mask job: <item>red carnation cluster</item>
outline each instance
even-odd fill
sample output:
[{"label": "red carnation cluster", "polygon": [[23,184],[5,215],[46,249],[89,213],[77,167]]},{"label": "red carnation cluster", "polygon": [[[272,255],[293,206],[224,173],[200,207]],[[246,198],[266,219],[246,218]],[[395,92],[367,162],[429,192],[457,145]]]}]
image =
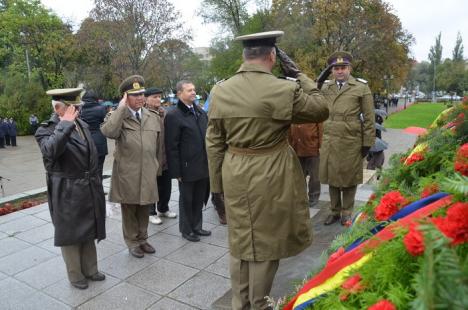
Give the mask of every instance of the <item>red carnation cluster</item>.
[{"label": "red carnation cluster", "polygon": [[416,152],[407,157],[404,163],[404,165],[409,166],[416,162],[424,160],[424,154],[420,152]]},{"label": "red carnation cluster", "polygon": [[403,197],[399,191],[391,191],[383,196],[381,200],[379,205],[375,208],[375,218],[379,221],[385,221],[387,220],[396,213],[404,206],[409,202]]},{"label": "red carnation cluster", "polygon": [[345,291],[340,296],[340,300],[344,301],[347,300],[348,296],[355,293],[359,292],[365,289],[365,287],[362,283],[361,281],[362,279],[360,275],[359,274],[355,274],[347,279],[341,286]]},{"label": "red carnation cluster", "polygon": [[391,302],[387,300],[384,299],[369,307],[368,310],[395,310],[397,309],[395,305]]},{"label": "red carnation cluster", "polygon": [[436,193],[440,190],[438,185],[434,183],[427,185],[423,190],[421,194],[421,198],[424,198]]},{"label": "red carnation cluster", "polygon": [[410,254],[414,256],[418,256],[424,253],[425,248],[424,245],[424,238],[422,234],[417,228],[417,224],[413,223],[412,223],[410,227],[409,232],[404,236],[403,241],[404,244],[407,250]]},{"label": "red carnation cluster", "polygon": [[450,207],[447,211],[446,217],[441,217],[433,218],[432,221],[441,232],[446,236],[452,240],[451,244],[455,245],[463,243],[468,242],[468,202],[457,202]]},{"label": "red carnation cluster", "polygon": [[468,176],[468,143],[466,143],[461,146],[457,152],[454,164],[454,170],[460,173],[464,176]]},{"label": "red carnation cluster", "polygon": [[330,256],[328,260],[327,264],[329,264],[333,262],[343,255],[345,253],[345,249],[342,247],[340,247],[336,252],[331,255]]}]

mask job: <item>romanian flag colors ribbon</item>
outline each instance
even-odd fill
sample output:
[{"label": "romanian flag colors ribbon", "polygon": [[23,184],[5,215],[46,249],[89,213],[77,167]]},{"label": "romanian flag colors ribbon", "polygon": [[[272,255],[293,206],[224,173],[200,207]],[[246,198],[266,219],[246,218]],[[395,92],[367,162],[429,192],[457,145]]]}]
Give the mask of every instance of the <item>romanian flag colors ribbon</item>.
[{"label": "romanian flag colors ribbon", "polygon": [[395,237],[393,230],[397,227],[409,227],[410,223],[414,221],[428,216],[438,209],[451,204],[451,197],[444,193],[437,193],[409,205],[403,208],[390,219],[395,222],[386,225],[373,229],[374,237],[368,240],[359,240],[353,247],[349,247],[342,255],[333,260],[329,260],[324,268],[316,275],[308,281],[296,295],[282,310],[302,310],[315,303],[319,297],[328,292],[339,287],[354,270],[358,269],[366,262],[370,259],[372,255],[371,250],[377,247],[381,244]]}]

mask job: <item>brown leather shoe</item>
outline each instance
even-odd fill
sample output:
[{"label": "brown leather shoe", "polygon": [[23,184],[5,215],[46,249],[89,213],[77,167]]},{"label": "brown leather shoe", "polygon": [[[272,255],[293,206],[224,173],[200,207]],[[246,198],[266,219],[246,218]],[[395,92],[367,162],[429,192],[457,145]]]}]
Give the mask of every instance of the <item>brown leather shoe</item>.
[{"label": "brown leather shoe", "polygon": [[348,227],[352,225],[352,220],[350,215],[342,215],[341,218],[341,225],[344,226]]},{"label": "brown leather shoe", "polygon": [[138,246],[137,247],[131,248],[129,249],[129,253],[133,256],[137,258],[142,258],[144,257],[144,253],[142,249]]},{"label": "brown leather shoe", "polygon": [[146,243],[140,245],[140,248],[143,252],[153,254],[151,253],[155,253],[155,251],[154,247],[150,245],[150,244],[146,242]]},{"label": "brown leather shoe", "polygon": [[330,214],[327,218],[324,223],[324,225],[328,225],[327,226],[332,224],[336,222],[341,219],[340,215],[338,215]]}]

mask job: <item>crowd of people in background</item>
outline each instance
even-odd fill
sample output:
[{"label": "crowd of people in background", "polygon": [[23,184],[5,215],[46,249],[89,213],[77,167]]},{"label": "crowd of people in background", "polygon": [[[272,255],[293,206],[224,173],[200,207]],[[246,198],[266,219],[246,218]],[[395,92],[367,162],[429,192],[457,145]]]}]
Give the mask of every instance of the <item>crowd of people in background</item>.
[{"label": "crowd of people in background", "polygon": [[7,146],[16,147],[17,145],[17,126],[15,120],[12,118],[1,118],[0,116],[0,148],[6,148]]}]

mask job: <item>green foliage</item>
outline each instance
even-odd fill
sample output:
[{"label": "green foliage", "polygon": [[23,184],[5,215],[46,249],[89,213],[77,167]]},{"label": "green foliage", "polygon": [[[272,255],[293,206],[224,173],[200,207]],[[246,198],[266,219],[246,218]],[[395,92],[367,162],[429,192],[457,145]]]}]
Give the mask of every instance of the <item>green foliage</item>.
[{"label": "green foliage", "polygon": [[443,103],[418,103],[410,106],[406,109],[399,112],[391,115],[385,120],[384,125],[387,128],[395,128],[402,129],[413,126],[427,128],[446,107]]},{"label": "green foliage", "polygon": [[440,188],[444,191],[452,193],[455,195],[456,200],[460,201],[464,201],[468,200],[468,177],[464,176],[460,174],[457,173],[452,176],[452,178],[445,178]]},{"label": "green foliage", "polygon": [[416,293],[416,298],[411,303],[412,309],[468,309],[468,287],[467,258],[468,250],[466,245],[460,246],[457,251],[449,245],[449,241],[443,236],[441,232],[432,225],[421,225],[425,240],[425,250],[424,257],[419,269],[415,274],[412,285],[413,288]]}]

